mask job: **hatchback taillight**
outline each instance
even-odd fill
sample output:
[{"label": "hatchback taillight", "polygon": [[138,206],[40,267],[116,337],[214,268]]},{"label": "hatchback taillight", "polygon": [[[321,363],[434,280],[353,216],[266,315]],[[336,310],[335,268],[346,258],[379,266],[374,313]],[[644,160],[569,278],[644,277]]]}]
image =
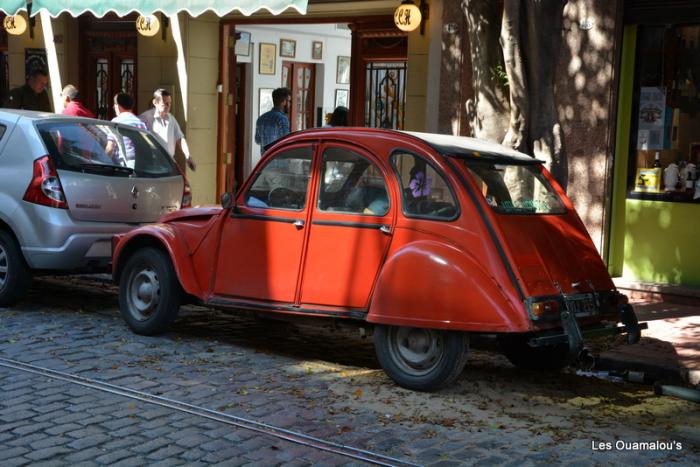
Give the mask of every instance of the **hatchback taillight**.
[{"label": "hatchback taillight", "polygon": [[187,208],[192,207],[192,197],[191,188],[187,180],[183,174],[184,185],[182,199],[181,204],[181,208]]},{"label": "hatchback taillight", "polygon": [[68,209],[65,195],[56,170],[48,155],[35,160],[33,166],[33,176],[23,198],[27,202],[63,209]]}]

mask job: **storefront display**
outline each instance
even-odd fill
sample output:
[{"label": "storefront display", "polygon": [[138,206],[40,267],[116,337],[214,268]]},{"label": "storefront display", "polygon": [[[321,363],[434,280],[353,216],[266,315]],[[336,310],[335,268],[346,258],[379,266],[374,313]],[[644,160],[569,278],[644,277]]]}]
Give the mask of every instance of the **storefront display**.
[{"label": "storefront display", "polygon": [[700,162],[700,25],[639,26],[637,36],[636,66],[630,149],[630,167],[628,185],[628,198],[664,201],[700,203],[700,183],[697,167]]}]

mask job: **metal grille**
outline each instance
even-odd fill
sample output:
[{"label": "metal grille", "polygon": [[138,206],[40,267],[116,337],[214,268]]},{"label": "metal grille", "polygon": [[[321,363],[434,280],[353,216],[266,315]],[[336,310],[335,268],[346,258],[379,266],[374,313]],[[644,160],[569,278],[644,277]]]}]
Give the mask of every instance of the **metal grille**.
[{"label": "metal grille", "polygon": [[134,85],[135,67],[135,63],[134,59],[122,59],[120,66],[120,79],[121,83],[120,88],[121,92],[134,96]]},{"label": "metal grille", "polygon": [[366,83],[365,126],[379,128],[404,129],[404,122],[406,69],[406,61],[400,62],[368,63],[366,67]]},{"label": "metal grille", "polygon": [[107,59],[98,59],[96,63],[96,118],[105,120],[109,118],[109,109],[110,105],[109,100],[109,88],[108,83],[109,69],[109,63]]}]

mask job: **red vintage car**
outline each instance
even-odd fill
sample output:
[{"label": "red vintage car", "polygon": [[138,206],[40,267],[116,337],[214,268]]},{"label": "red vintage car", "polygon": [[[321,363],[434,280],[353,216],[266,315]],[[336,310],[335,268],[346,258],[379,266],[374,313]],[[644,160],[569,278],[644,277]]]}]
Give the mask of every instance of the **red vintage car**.
[{"label": "red vintage car", "polygon": [[587,336],[626,333],[630,342],[637,342],[641,327],[623,294],[618,293],[599,255],[569,199],[538,160],[503,147],[469,138],[362,128],[327,128],[298,132],[281,139],[265,155],[236,195],[223,195],[221,207],[186,209],[163,216],[157,224],[145,225],[113,239],[113,277],[120,285],[120,311],[134,333],[149,335],[164,332],[177,315],[181,302],[193,302],[217,308],[342,319],[373,332],[377,357],[385,372],[399,385],[418,390],[433,390],[454,380],[465,366],[470,334],[496,334],[503,352],[518,368],[561,369],[579,355]]}]

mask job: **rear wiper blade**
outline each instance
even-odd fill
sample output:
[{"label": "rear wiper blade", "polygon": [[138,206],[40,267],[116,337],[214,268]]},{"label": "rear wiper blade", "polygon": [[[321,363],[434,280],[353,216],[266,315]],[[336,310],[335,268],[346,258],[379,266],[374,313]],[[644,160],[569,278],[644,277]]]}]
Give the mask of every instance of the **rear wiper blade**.
[{"label": "rear wiper blade", "polygon": [[133,174],[134,170],[129,167],[112,165],[94,164],[84,163],[80,164],[80,168],[84,171],[103,174],[112,174],[129,175]]}]

